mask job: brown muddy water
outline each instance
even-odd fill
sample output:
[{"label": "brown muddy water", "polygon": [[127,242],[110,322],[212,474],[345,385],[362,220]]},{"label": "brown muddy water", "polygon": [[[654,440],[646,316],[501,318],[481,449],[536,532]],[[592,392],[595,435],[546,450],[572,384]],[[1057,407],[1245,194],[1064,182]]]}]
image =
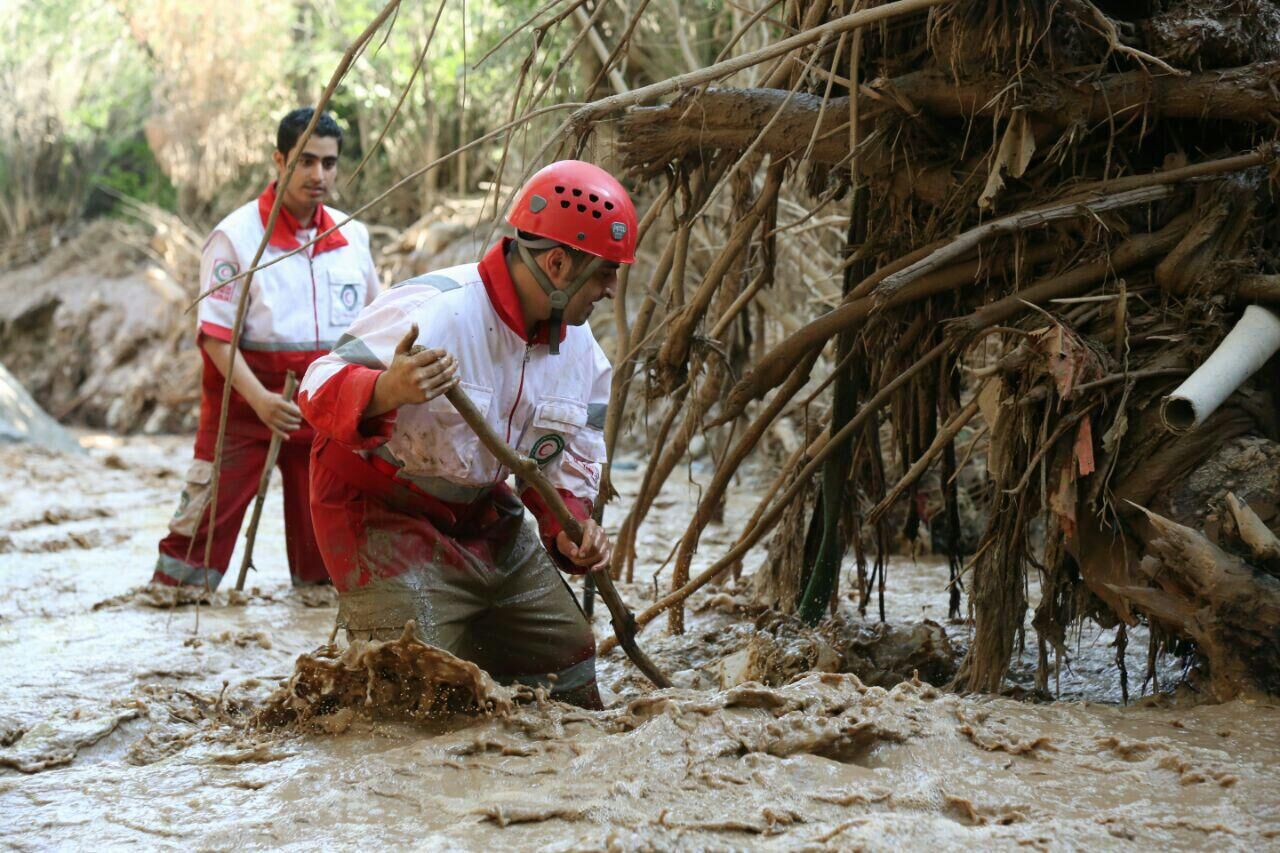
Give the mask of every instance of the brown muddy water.
[{"label": "brown muddy water", "polygon": [[[852,675],[814,672],[773,688],[750,682],[721,688],[722,659],[752,638],[750,625],[716,606],[695,613],[685,637],[666,637],[655,622],[642,642],[681,687],[651,692],[617,652],[600,664],[606,712],[590,713],[542,701],[426,724],[352,718],[328,732],[251,729],[244,723],[293,672],[296,658],[326,643],[337,611],[329,594],[297,595],[287,585],[278,494],[270,498],[259,538],[254,592],[200,607],[158,607],[130,593],[149,577],[157,541],[175,502],[190,441],[83,436],[90,453],[82,458],[25,448],[0,448],[0,843],[19,850],[61,847],[510,849],[549,850],[1013,848],[1280,849],[1280,707],[1261,703],[1200,704],[1156,695],[1121,708],[1110,632],[1082,632],[1057,683],[1065,701],[1042,704],[948,694],[919,681],[871,688]],[[945,621],[945,566],[903,559],[890,566],[888,609],[891,622]],[[639,582],[622,588],[637,610],[653,597],[651,578],[689,514],[693,492],[673,483],[643,535]],[[1129,660],[1137,696],[1146,641],[1132,633]],[[726,546],[734,530],[710,530],[702,551],[709,558]],[[734,496],[727,517],[742,518],[754,504],[749,487]],[[732,590],[711,590],[693,603],[733,602]],[[943,625],[953,643],[967,642],[965,625]],[[1029,683],[1030,652],[1015,666],[1015,679]],[[1177,681],[1172,663],[1161,670],[1162,687]],[[634,472],[623,478],[624,499],[636,486]],[[610,631],[603,611],[596,616],[599,637]]]}]

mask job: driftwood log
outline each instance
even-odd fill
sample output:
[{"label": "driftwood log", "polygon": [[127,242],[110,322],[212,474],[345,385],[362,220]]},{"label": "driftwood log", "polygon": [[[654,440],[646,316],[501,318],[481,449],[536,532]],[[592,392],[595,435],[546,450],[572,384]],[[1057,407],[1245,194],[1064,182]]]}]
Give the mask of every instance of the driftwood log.
[{"label": "driftwood log", "polygon": [[[1138,567],[1152,586],[1113,587],[1116,592],[1140,605],[1152,616],[1191,636],[1212,662],[1210,689],[1215,697],[1224,701],[1242,694],[1280,694],[1280,581],[1238,556],[1225,552],[1200,532],[1143,509],[1151,526],[1145,540],[1146,552]],[[1276,559],[1277,539],[1247,506],[1236,503],[1235,511],[1249,520],[1251,538],[1245,538],[1258,564]]]},{"label": "driftwood log", "polygon": [[[721,88],[676,100],[667,105],[634,109],[624,116],[619,134],[620,152],[629,168],[646,175],[657,174],[668,163],[692,154],[719,149],[743,150],[751,145],[778,158],[808,153],[809,161],[830,165],[849,163],[848,129],[849,97],[830,98],[824,108],[822,96],[778,90]],[[1114,119],[1138,115],[1152,121],[1163,119],[1265,123],[1280,117],[1280,62],[1260,62],[1253,65],[1186,76],[1153,76],[1143,71],[1109,75],[1096,82],[1073,84],[1056,77],[1028,77],[1021,82],[1020,101],[1045,135],[1079,124],[1093,129]],[[921,113],[948,119],[990,118],[1003,113],[1000,95],[1009,89],[1009,80],[996,74],[956,81],[943,69],[927,69],[889,80],[879,79],[861,87],[858,110],[865,121],[890,113],[909,116]]]}]

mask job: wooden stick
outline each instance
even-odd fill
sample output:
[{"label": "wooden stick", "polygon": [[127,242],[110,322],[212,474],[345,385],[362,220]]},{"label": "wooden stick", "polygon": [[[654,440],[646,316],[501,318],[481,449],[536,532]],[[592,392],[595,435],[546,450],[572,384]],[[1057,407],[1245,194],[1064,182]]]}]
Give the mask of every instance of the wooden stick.
[{"label": "wooden stick", "polygon": [[[243,590],[248,570],[252,565],[252,556],[258,527],[271,477],[271,473],[276,463],[283,440],[281,434],[277,432],[272,435],[263,469],[252,515],[246,534],[246,542],[235,588],[238,592]],[[282,393],[283,399],[292,403],[298,384],[296,374],[289,369]]]},{"label": "wooden stick", "polygon": [[355,180],[372,157],[381,146],[389,130],[399,114],[422,68],[429,48],[433,40],[440,19],[447,0],[441,0],[431,27],[412,72],[409,80],[403,88],[398,101],[374,142],[368,149],[355,169],[346,180],[345,185],[348,190],[352,188]]},{"label": "wooden stick", "polygon": [[632,14],[626,28],[610,53],[604,60],[600,71],[587,89],[587,98],[593,98],[604,77],[607,70],[614,69],[620,56],[628,49],[632,36],[651,0],[641,0],[639,5]]},{"label": "wooden stick", "polygon": [[616,68],[609,65],[613,56],[606,47],[597,29],[596,25],[580,5],[573,8],[573,15],[578,26],[586,32],[589,45],[603,64],[602,69],[607,76],[616,93],[620,94],[628,92],[629,88],[621,74]]},{"label": "wooden stick", "polygon": [[975,227],[959,235],[948,244],[908,267],[885,278],[874,291],[874,296],[882,301],[911,282],[930,272],[950,265],[963,258],[986,240],[1001,234],[1015,233],[1064,219],[1075,218],[1121,208],[1163,200],[1173,195],[1176,190],[1170,186],[1155,186],[1140,188],[1088,200],[1054,204],[1017,212]]},{"label": "wooden stick", "polygon": [[[459,386],[447,392],[446,397],[491,453],[522,480],[532,486],[548,505],[568,536],[580,544],[583,534],[583,526],[569,511],[558,491],[548,481],[534,461],[517,453],[493,432],[482,415]],[[670,681],[635,643],[637,628],[635,618],[622,600],[607,569],[592,573],[599,594],[610,611],[612,623],[617,640],[631,660],[655,686],[662,688],[671,687]]]},{"label": "wooden stick", "polygon": [[[642,627],[668,608],[681,602],[741,559],[777,522],[786,506],[800,493],[805,483],[838,445],[846,440],[886,403],[893,394],[926,367],[941,358],[952,345],[950,341],[943,341],[898,375],[862,406],[858,413],[821,447],[793,480],[784,495],[772,503],[769,508],[750,529],[744,531],[735,545],[721,558],[678,590],[671,592],[648,607],[637,618],[637,626]],[[601,655],[612,649],[614,644],[607,640],[599,646]]]},{"label": "wooden stick", "polygon": [[938,432],[930,446],[899,481],[893,486],[885,496],[866,516],[866,523],[874,525],[903,492],[920,478],[936,458],[960,431],[979,411],[979,392],[975,394],[970,402]]},{"label": "wooden stick", "polygon": [[684,90],[725,77],[742,70],[784,56],[792,51],[831,37],[898,16],[928,9],[946,3],[950,0],[899,0],[840,17],[759,50],[722,61],[696,71],[674,77],[582,106],[573,115],[571,121],[576,126],[582,127],[616,110],[645,103],[679,90]]},{"label": "wooden stick", "polygon": [[1078,265],[1061,274],[1040,280],[1007,296],[985,304],[971,313],[954,319],[950,322],[954,329],[975,332],[1004,323],[1024,312],[1028,307],[1045,303],[1051,299],[1082,294],[1110,276],[1118,276],[1133,267],[1170,251],[1192,225],[1196,215],[1193,210],[1180,214],[1159,230],[1134,236],[1114,248],[1102,259]]},{"label": "wooden stick", "polygon": [[1021,231],[1056,221],[1162,200],[1173,194],[1174,184],[1195,178],[1206,177],[1247,169],[1265,163],[1268,155],[1260,150],[1243,154],[1156,173],[1130,176],[1074,191],[1070,198],[1039,207],[1020,211],[975,227],[961,234],[926,257],[883,279],[873,293],[878,299],[883,300],[913,280],[938,267],[947,265],[962,257],[993,236]]}]

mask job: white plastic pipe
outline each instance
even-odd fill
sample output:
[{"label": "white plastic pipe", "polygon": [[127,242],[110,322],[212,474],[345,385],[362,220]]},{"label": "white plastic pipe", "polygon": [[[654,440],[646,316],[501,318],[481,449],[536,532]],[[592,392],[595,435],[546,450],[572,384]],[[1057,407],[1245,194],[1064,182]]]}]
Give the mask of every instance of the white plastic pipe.
[{"label": "white plastic pipe", "polygon": [[1198,426],[1273,355],[1280,349],[1280,318],[1269,309],[1250,304],[1239,321],[1204,363],[1171,394],[1163,400],[1161,414],[1165,427],[1175,433],[1185,433]]}]

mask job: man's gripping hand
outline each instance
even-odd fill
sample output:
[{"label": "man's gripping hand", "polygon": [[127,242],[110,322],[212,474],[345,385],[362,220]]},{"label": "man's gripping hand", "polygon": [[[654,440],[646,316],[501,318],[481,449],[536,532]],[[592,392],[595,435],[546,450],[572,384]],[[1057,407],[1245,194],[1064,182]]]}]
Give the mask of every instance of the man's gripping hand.
[{"label": "man's gripping hand", "polygon": [[612,542],[603,529],[593,519],[588,519],[583,522],[583,538],[581,546],[575,544],[565,531],[558,532],[556,539],[557,550],[584,573],[600,571],[609,567],[612,551]]},{"label": "man's gripping hand", "polygon": [[418,327],[415,323],[397,346],[391,364],[378,379],[376,393],[388,404],[388,410],[402,405],[419,404],[443,395],[458,385],[457,363],[455,358],[442,349],[421,349],[415,353],[410,354],[418,335]]},{"label": "man's gripping hand", "polygon": [[288,439],[288,434],[299,429],[302,424],[302,415],[298,406],[287,400],[280,394],[271,392],[264,389],[259,396],[249,402],[258,418],[275,434],[284,439]]}]

